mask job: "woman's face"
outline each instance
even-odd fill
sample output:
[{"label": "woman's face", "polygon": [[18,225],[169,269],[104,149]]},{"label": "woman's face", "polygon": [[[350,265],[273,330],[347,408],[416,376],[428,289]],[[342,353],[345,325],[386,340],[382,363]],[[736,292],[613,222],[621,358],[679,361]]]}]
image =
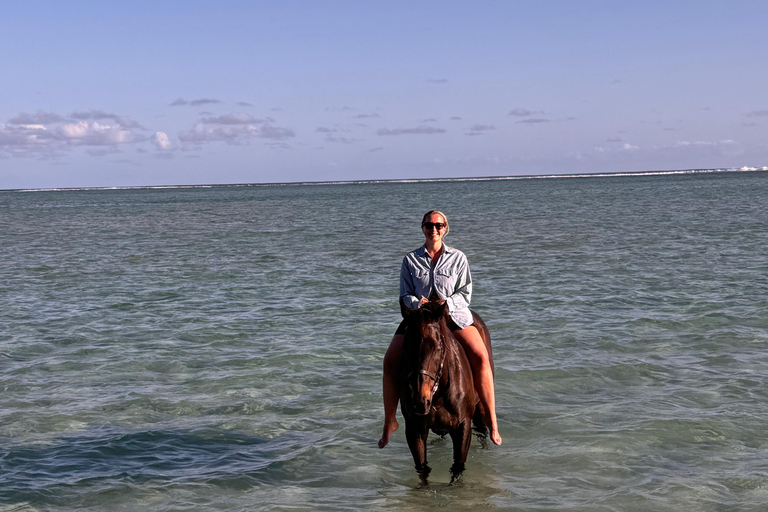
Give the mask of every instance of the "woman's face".
[{"label": "woman's face", "polygon": [[444,218],[438,214],[430,214],[427,218],[422,226],[422,230],[424,233],[427,241],[437,242],[442,240],[446,233],[446,223]]}]

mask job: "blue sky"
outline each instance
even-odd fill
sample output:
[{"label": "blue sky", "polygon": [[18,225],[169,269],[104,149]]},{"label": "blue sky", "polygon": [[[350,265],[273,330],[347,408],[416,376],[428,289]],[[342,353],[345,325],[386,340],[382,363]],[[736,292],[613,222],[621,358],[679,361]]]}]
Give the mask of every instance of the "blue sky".
[{"label": "blue sky", "polygon": [[488,176],[754,166],[768,165],[768,66],[768,46],[763,33],[768,1],[634,1],[421,1],[144,1],[120,2],[24,0],[0,2],[0,99],[0,189]]}]

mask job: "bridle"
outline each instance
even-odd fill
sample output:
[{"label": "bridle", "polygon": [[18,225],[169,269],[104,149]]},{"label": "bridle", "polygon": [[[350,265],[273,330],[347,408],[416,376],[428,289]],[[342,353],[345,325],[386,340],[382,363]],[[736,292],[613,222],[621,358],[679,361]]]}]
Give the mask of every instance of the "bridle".
[{"label": "bridle", "polygon": [[429,378],[434,382],[432,389],[431,388],[430,400],[432,404],[431,410],[437,410],[434,405],[434,396],[438,389],[440,380],[442,373],[446,351],[446,346],[443,334],[444,333],[440,332],[440,343],[441,351],[440,360],[437,372],[433,373],[427,370],[423,369],[414,370],[407,375],[406,379],[409,380],[415,375],[423,374]]}]

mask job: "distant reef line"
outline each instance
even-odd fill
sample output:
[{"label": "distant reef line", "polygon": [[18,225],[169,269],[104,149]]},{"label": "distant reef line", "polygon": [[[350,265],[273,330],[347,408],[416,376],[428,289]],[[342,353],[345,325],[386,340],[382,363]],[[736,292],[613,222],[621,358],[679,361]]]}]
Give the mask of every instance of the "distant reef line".
[{"label": "distant reef line", "polygon": [[579,173],[526,175],[499,176],[453,177],[384,179],[346,180],[308,181],[284,182],[200,184],[176,185],[162,185],[94,187],[31,188],[23,189],[5,189],[6,192],[29,192],[119,190],[185,189],[206,188],[263,187],[298,186],[316,186],[370,184],[403,183],[465,182],[470,181],[496,181],[546,179],[561,179],[609,177],[629,177],[675,175],[724,173],[761,172],[768,171],[768,166],[758,167],[745,166],[740,168],[712,168],[669,170],[657,170]]}]

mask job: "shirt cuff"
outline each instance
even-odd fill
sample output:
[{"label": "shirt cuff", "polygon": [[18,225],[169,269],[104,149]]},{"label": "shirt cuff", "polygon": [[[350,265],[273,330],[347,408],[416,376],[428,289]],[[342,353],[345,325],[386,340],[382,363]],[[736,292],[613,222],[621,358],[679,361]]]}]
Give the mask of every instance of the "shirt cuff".
[{"label": "shirt cuff", "polygon": [[416,298],[417,297],[411,295],[403,296],[403,300],[406,307],[410,309],[417,309],[419,305],[420,301],[420,299]]}]

